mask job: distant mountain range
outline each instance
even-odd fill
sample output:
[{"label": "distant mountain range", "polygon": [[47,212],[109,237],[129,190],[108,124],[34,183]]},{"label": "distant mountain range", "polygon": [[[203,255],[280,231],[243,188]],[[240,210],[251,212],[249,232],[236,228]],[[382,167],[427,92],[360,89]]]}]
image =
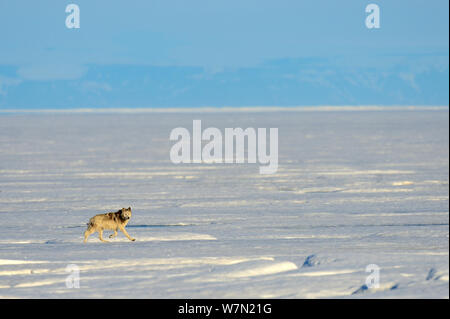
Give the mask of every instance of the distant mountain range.
[{"label": "distant mountain range", "polygon": [[208,68],[185,66],[105,65],[91,65],[75,66],[71,65],[19,67],[0,65],[0,107],[4,109],[29,109],[100,108],[168,107],[243,106],[362,105],[448,105],[449,97],[449,72],[448,53],[412,56],[366,57],[356,59],[338,58],[282,59],[268,62],[257,67],[235,68]]}]

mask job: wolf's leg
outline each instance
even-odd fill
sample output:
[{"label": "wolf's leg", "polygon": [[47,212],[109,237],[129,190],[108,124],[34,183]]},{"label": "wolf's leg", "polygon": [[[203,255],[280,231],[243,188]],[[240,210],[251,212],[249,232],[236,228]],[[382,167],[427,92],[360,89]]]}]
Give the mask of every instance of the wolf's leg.
[{"label": "wolf's leg", "polygon": [[114,233],[109,236],[109,238],[113,238],[117,236],[118,232],[117,234],[117,229],[118,228],[114,229]]},{"label": "wolf's leg", "polygon": [[130,241],[135,241],[135,239],[129,236],[129,235],[123,226],[119,226],[119,228]]},{"label": "wolf's leg", "polygon": [[99,239],[103,242],[109,242],[105,240],[103,238],[103,230],[101,229],[98,230],[99,235]]},{"label": "wolf's leg", "polygon": [[84,236],[84,243],[86,243],[88,238],[95,230],[91,228],[89,228],[85,231]]}]

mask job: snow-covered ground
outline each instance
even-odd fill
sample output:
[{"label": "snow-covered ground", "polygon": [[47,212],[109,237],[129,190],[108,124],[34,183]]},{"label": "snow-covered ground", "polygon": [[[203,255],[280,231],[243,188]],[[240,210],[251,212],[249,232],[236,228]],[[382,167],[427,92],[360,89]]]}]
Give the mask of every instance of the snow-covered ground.
[{"label": "snow-covered ground", "polygon": [[[349,298],[449,298],[449,123],[447,110],[359,111],[342,109],[335,111],[259,112],[111,114],[38,114],[0,115],[0,298],[56,298]],[[279,128],[279,169],[275,175],[259,175],[259,164],[171,164],[169,132],[179,126],[192,129],[192,119],[201,119],[203,127]],[[133,207],[133,216],[126,229],[137,241],[129,242],[121,232],[111,243],[101,243],[95,233],[85,245],[82,241],[86,223],[93,215],[129,206]],[[380,269],[379,287],[366,289],[366,266],[376,264]],[[67,266],[75,264],[79,270],[80,288],[66,288]]]}]

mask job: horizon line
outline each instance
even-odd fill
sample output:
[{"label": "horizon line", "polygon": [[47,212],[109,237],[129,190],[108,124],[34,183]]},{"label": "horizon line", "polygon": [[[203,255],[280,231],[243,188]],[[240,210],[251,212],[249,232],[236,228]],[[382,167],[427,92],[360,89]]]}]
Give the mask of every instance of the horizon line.
[{"label": "horizon line", "polygon": [[399,106],[392,106],[362,105],[360,106],[331,106],[250,106],[232,107],[228,106],[222,107],[175,107],[163,108],[159,107],[125,108],[85,108],[49,109],[0,109],[0,114],[89,114],[128,114],[151,113],[197,113],[202,112],[206,113],[259,112],[287,112],[292,111],[297,112],[328,111],[449,111],[449,106],[442,105],[430,106],[417,106],[411,105]]}]

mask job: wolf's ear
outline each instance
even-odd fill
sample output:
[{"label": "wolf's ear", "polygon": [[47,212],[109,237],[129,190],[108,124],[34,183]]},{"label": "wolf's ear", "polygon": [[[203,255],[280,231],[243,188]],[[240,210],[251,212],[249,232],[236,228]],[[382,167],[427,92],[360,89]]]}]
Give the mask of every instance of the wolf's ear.
[{"label": "wolf's ear", "polygon": [[127,209],[131,211],[131,207],[130,207]]}]

